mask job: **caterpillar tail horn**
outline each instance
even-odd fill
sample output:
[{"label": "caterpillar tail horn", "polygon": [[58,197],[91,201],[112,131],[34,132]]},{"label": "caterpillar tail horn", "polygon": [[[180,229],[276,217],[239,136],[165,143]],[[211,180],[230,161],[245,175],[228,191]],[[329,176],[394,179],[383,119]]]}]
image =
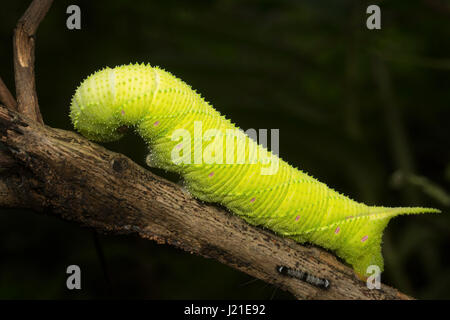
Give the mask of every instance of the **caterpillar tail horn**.
[{"label": "caterpillar tail horn", "polygon": [[352,249],[351,245],[345,247],[345,252],[342,252],[343,255],[348,257],[347,260],[353,267],[358,276],[362,279],[366,279],[372,272],[368,272],[370,266],[377,266],[382,272],[384,268],[381,245],[382,243],[382,234],[390,219],[400,215],[430,213],[441,213],[441,211],[433,208],[415,207],[388,207],[374,206],[369,208],[368,219],[372,220],[371,223],[366,224],[366,227],[361,230],[354,235],[354,241],[350,241],[350,243],[355,243],[366,244],[362,246],[355,245]]}]

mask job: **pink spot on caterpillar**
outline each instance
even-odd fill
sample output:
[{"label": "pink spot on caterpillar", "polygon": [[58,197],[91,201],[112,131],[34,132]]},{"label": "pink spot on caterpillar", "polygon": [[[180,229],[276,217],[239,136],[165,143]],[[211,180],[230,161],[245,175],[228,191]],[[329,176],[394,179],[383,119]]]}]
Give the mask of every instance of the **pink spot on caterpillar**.
[{"label": "pink spot on caterpillar", "polygon": [[297,217],[296,215],[295,221],[298,221],[300,219],[300,215],[298,215]]},{"label": "pink spot on caterpillar", "polygon": [[152,125],[157,126],[158,126],[160,122],[158,121],[157,121]]},{"label": "pink spot on caterpillar", "polygon": [[214,176],[214,172],[212,172],[207,176],[211,177]]},{"label": "pink spot on caterpillar", "polygon": [[251,203],[255,202],[256,198],[255,197],[251,199],[250,202],[253,202]]},{"label": "pink spot on caterpillar", "polygon": [[361,242],[365,242],[368,238],[368,237],[366,234],[361,240]]},{"label": "pink spot on caterpillar", "polygon": [[179,149],[181,148],[183,144],[181,143],[177,145],[176,148]]},{"label": "pink spot on caterpillar", "polygon": [[340,227],[339,226],[335,229],[334,233],[337,234],[340,232]]},{"label": "pink spot on caterpillar", "polygon": [[121,110],[121,114],[124,115],[125,113],[125,111],[123,110]]}]

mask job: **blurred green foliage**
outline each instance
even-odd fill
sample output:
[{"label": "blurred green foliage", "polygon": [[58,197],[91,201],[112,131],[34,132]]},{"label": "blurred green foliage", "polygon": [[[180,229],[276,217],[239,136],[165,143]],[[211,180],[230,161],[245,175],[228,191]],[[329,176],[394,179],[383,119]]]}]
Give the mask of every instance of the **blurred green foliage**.
[{"label": "blurred green foliage", "polygon": [[[449,189],[450,133],[448,121],[450,117],[450,14],[430,1],[271,0],[171,1],[56,1],[38,30],[36,42],[36,77],[39,100],[44,120],[50,126],[72,130],[68,115],[71,96],[83,78],[102,67],[144,61],[163,67],[193,86],[217,109],[243,128],[280,128],[280,157],[352,198],[370,204],[393,206],[421,205],[441,208],[445,214],[402,217],[392,220],[384,236],[385,271],[381,280],[416,298],[450,298],[450,221],[448,205],[431,196],[416,184],[403,183],[395,188],[389,183],[394,172],[424,177],[445,193]],[[216,262],[130,236],[99,236],[112,289],[108,288],[93,239],[93,232],[51,216],[36,215],[28,211],[0,209],[0,298],[69,299],[114,297],[131,298],[220,298],[291,298],[290,295]],[[0,22],[1,60],[0,74],[8,86],[13,90],[12,49],[12,30],[30,1],[8,1],[3,3]],[[125,154],[144,166],[146,149],[143,143],[133,135],[119,142],[104,146]],[[73,292],[65,290],[65,268],[71,264],[79,264],[82,270],[82,291]],[[382,11],[382,30],[369,31],[365,26],[367,4],[379,4]],[[82,13],[82,30],[66,29],[66,8],[71,4],[80,5]]]}]

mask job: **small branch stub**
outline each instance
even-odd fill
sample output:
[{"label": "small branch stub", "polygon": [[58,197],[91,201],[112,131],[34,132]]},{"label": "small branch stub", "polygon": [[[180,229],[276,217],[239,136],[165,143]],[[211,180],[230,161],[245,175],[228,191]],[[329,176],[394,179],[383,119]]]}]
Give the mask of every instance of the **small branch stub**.
[{"label": "small branch stub", "polygon": [[35,34],[40,23],[45,16],[51,5],[54,0],[34,0],[20,19],[14,31],[13,43],[15,78],[17,104],[19,112],[40,123],[44,123],[39,108],[35,84],[34,60],[35,44]]}]

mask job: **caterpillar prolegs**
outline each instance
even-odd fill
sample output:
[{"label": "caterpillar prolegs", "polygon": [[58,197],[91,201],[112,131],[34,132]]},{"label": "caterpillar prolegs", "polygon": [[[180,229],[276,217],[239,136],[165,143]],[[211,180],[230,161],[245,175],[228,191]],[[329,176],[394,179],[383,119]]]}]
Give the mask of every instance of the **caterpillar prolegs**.
[{"label": "caterpillar prolegs", "polygon": [[[70,116],[76,129],[87,138],[97,141],[112,141],[121,138],[123,126],[134,127],[151,149],[151,165],[182,175],[189,192],[198,199],[221,204],[253,225],[263,226],[301,243],[308,242],[330,249],[352,266],[358,274],[364,276],[369,265],[376,265],[382,270],[384,265],[381,250],[382,233],[391,218],[401,214],[412,214],[441,211],[430,208],[412,207],[397,208],[370,206],[351,200],[269,152],[218,112],[186,83],[160,68],[142,64],[106,68],[91,75],[81,83],[72,99]],[[235,143],[231,147],[225,142],[228,138]],[[276,170],[269,170],[272,163],[277,163]],[[222,157],[232,161],[215,161]]]}]

